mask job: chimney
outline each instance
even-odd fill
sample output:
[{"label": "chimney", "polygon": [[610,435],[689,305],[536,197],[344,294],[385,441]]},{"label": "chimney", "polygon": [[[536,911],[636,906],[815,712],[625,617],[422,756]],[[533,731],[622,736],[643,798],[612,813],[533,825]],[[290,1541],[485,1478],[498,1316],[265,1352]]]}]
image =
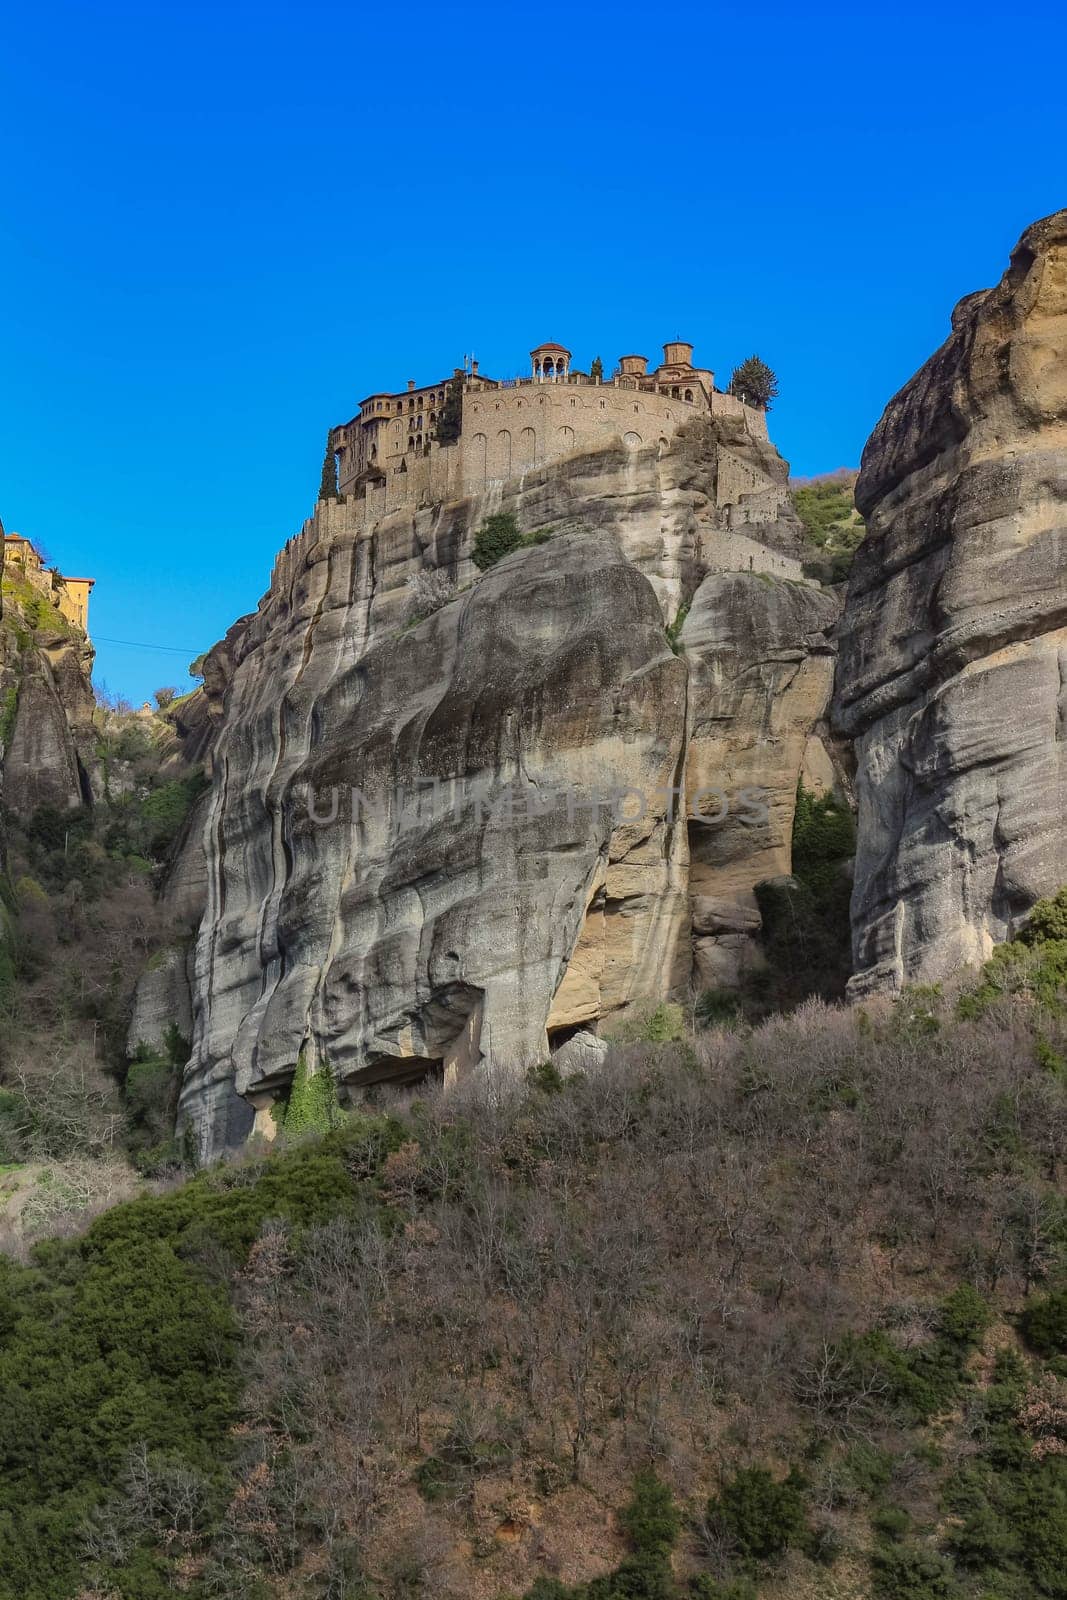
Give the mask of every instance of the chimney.
[{"label": "chimney", "polygon": [[473,375],[477,375],[479,368],[479,364],[477,360],[472,360],[471,369]]},{"label": "chimney", "polygon": [[407,388],[409,392],[414,390],[416,386],[415,384],[415,380],[409,379],[407,382]]}]

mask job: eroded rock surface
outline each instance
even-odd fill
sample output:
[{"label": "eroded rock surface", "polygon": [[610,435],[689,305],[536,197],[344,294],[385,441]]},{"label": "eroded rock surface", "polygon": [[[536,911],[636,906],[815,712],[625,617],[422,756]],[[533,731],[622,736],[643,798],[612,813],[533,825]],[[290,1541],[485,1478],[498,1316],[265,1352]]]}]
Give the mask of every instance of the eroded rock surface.
[{"label": "eroded rock surface", "polygon": [[[834,596],[812,586],[744,573],[709,574],[698,588],[680,636],[689,667],[690,721],[686,766],[694,961],[699,988],[733,988],[761,959],[755,936],[761,924],[753,890],[758,881],[788,873],[798,776],[804,771],[816,792],[833,786],[836,774],[819,729],[833,682],[834,654],[831,634],[839,609]],[[822,773],[813,776],[819,752],[823,758]]]},{"label": "eroded rock surface", "polygon": [[24,820],[46,804],[61,812],[76,810],[89,796],[95,762],[94,697],[91,681],[93,651],[83,632],[50,615],[27,620],[17,595],[8,594],[0,623],[0,763],[3,771],[3,803],[12,814]]},{"label": "eroded rock surface", "polygon": [[959,302],[949,339],[890,403],[865,449],[856,498],[869,530],[855,561],[842,626],[834,713],[838,728],[856,741],[859,846],[852,914],[857,991],[941,978],[961,964],[982,958],[1012,932],[1033,901],[1067,881],[1064,743],[1067,612],[1067,215],[1064,210],[1026,230],[999,285]]},{"label": "eroded rock surface", "polygon": [[[190,974],[193,1050],[182,1092],[182,1114],[206,1155],[268,1126],[267,1108],[290,1082],[298,1059],[329,1067],[347,1095],[374,1083],[479,1070],[521,1070],[558,1050],[567,1069],[627,1014],[708,985],[713,943],[725,963],[724,929],[744,945],[731,970],[742,972],[759,925],[750,887],[766,871],[785,872],[797,778],[827,709],[834,599],[800,580],[798,526],[785,498],[786,467],[771,446],[701,422],[663,452],[604,447],[497,486],[485,496],[394,514],[367,528],[351,503],[326,502],[278,558],[268,595],[207,657],[203,693],[184,711],[197,752],[209,751],[214,781],[169,881],[169,913],[198,927]],[[717,857],[700,822],[698,890],[690,880],[690,826],[678,798],[720,766],[731,788],[769,784],[768,817],[745,834],[737,816]],[[480,575],[471,560],[472,537],[488,513],[512,511],[524,531],[551,534]],[[419,623],[407,621],[407,577],[431,567],[455,580],[455,598]],[[177,956],[151,976],[136,1019],[157,1034],[186,967]],[[436,779],[420,810],[397,799]],[[693,602],[680,641],[666,629]],[[609,797],[632,791],[621,811]]]}]

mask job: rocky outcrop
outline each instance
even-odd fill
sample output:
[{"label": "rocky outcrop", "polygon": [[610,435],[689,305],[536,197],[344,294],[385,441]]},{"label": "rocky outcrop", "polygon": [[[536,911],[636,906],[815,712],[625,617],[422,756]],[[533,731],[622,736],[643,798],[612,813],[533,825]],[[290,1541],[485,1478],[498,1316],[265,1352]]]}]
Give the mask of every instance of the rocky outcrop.
[{"label": "rocky outcrop", "polygon": [[855,497],[869,530],[855,561],[842,626],[835,704],[836,726],[856,742],[860,837],[852,912],[857,992],[941,978],[961,964],[982,958],[1014,931],[1032,903],[1067,880],[1064,739],[1067,657],[1067,212],[1060,212],[1026,230],[999,285],[959,302],[949,339],[889,404],[865,450]]},{"label": "rocky outcrop", "polygon": [[820,729],[833,681],[834,652],[830,637],[839,609],[834,596],[810,585],[732,573],[708,575],[698,588],[680,636],[689,665],[690,722],[686,761],[690,855],[689,875],[696,979],[699,988],[733,988],[761,959],[756,938],[761,922],[753,891],[757,882],[789,873],[797,778],[803,773],[816,792],[834,786],[837,774]]},{"label": "rocky outcrop", "polygon": [[[834,600],[799,579],[797,524],[785,497],[786,466],[765,442],[726,436],[716,421],[694,425],[667,452],[606,446],[497,486],[484,496],[392,515],[367,528],[353,503],[326,501],[279,557],[267,596],[206,659],[202,695],[181,713],[199,750],[211,752],[212,786],[169,880],[168,912],[198,926],[191,966],[192,1056],[185,1075],[181,1113],[205,1155],[269,1126],[267,1107],[290,1083],[297,1063],[330,1068],[347,1096],[374,1085],[478,1070],[520,1070],[556,1051],[565,1071],[603,1050],[599,1039],[635,1011],[738,977],[759,924],[751,886],[768,871],[787,872],[795,783],[827,707]],[[474,530],[498,510],[541,538],[480,575],[470,559]],[[178,951],[146,979],[134,1024],[160,1038],[187,966]],[[455,597],[423,621],[409,621],[407,578],[428,567],[450,575]],[[745,801],[735,792],[721,844],[710,812],[687,821],[685,797],[716,783],[771,791]],[[675,620],[693,602],[679,639]]]},{"label": "rocky outcrop", "polygon": [[95,739],[92,723],[95,700],[90,678],[94,653],[84,633],[66,621],[18,575],[5,585],[0,630],[0,760],[3,769],[3,802],[12,814],[24,820],[45,804],[62,811],[77,809],[89,797]]}]

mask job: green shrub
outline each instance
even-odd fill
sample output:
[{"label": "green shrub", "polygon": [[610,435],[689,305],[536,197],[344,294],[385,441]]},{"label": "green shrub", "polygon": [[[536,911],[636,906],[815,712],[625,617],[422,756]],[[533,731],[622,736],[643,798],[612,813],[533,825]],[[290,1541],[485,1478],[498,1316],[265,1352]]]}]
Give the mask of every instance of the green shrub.
[{"label": "green shrub", "polygon": [[757,1600],[757,1588],[749,1579],[717,1580],[704,1573],[690,1581],[685,1593],[692,1600]]},{"label": "green shrub", "polygon": [[566,1081],[555,1063],[550,1058],[529,1069],[526,1078],[533,1088],[544,1094],[551,1095],[563,1092],[566,1086]]},{"label": "green shrub", "polygon": [[789,1548],[805,1542],[809,1533],[802,1479],[793,1471],[784,1481],[777,1481],[767,1469],[760,1467],[741,1468],[723,1487],[718,1496],[709,1499],[707,1508],[708,1522],[728,1539],[746,1560],[764,1561],[777,1559]]},{"label": "green shrub", "polygon": [[982,1020],[996,1001],[1007,996],[1018,995],[1055,1014],[1062,1014],[1067,990],[1067,940],[1050,939],[1032,945],[1011,941],[998,946],[983,966],[978,983],[961,996],[957,1005],[957,1015],[963,1020]]},{"label": "green shrub", "polygon": [[673,1549],[680,1527],[680,1517],[670,1490],[652,1471],[647,1470],[636,1475],[633,1497],[620,1516],[620,1522],[635,1551],[641,1553],[664,1554]]},{"label": "green shrub", "polygon": [[1047,1295],[1031,1299],[1020,1317],[1020,1329],[1027,1343],[1036,1351],[1047,1358],[1067,1356],[1067,1288],[1060,1288]]},{"label": "green shrub", "polygon": [[664,1001],[652,1011],[642,1028],[641,1035],[647,1042],[656,1043],[676,1042],[684,1036],[684,1015],[680,1006]]},{"label": "green shrub", "polygon": [[667,641],[673,653],[677,655],[680,649],[680,638],[682,630],[690,609],[687,603],[678,608],[673,622],[666,629]]},{"label": "green shrub", "polygon": [[743,1008],[740,996],[734,991],[719,989],[709,989],[702,992],[696,1003],[695,1018],[698,1026],[704,1028],[715,1026],[731,1028],[738,1026],[743,1020]]},{"label": "green shrub", "polygon": [[[355,1118],[317,1143],[273,1155],[261,1163],[205,1172],[169,1194],[141,1196],[100,1216],[80,1240],[41,1244],[29,1269],[0,1259],[0,1590],[3,1600],[67,1600],[82,1588],[81,1532],[89,1512],[120,1487],[131,1447],[141,1444],[223,1488],[229,1469],[240,1388],[238,1327],[217,1272],[208,1280],[195,1263],[206,1252],[216,1264],[228,1255],[238,1268],[267,1219],[286,1218],[296,1230],[353,1214],[371,1202],[367,1180],[354,1182],[349,1167],[367,1174],[372,1186],[386,1156],[405,1136],[392,1118]],[[108,1572],[104,1591],[118,1589],[124,1600],[161,1600],[176,1592],[164,1555],[141,1552]]]},{"label": "green shrub", "polygon": [[163,859],[170,849],[197,799],[207,785],[207,778],[198,770],[191,775],[165,783],[149,793],[141,804],[140,810],[144,828],[143,837],[145,854],[157,860]]},{"label": "green shrub", "polygon": [[1067,941],[1067,884],[1052,896],[1039,900],[1031,909],[1026,926],[1019,936],[1021,942],[1031,946],[1054,941]]},{"label": "green shrub", "polygon": [[300,1055],[288,1098],[281,1119],[281,1126],[288,1135],[301,1135],[311,1133],[324,1133],[345,1123],[345,1115],[338,1102],[335,1082],[329,1066],[324,1063],[312,1074],[304,1056]]},{"label": "green shrub", "polygon": [[911,1517],[905,1508],[893,1505],[886,1505],[876,1509],[872,1517],[872,1527],[877,1534],[894,1542],[902,1541],[908,1533],[911,1525]]},{"label": "green shrub", "polygon": [[887,1487],[893,1475],[893,1456],[886,1450],[865,1441],[861,1441],[852,1446],[846,1453],[841,1464],[849,1485],[857,1492],[872,1499]]},{"label": "green shrub", "polygon": [[938,1335],[909,1349],[901,1349],[881,1328],[843,1338],[836,1353],[856,1390],[880,1396],[879,1403],[911,1422],[922,1421],[954,1407],[969,1380],[966,1364],[974,1344],[987,1324],[989,1313],[980,1297],[967,1285],[948,1297],[937,1312]]},{"label": "green shrub", "polygon": [[823,582],[838,583],[847,579],[855,553],[865,534],[866,528],[854,505],[855,473],[843,473],[793,488],[792,497],[794,508],[804,527],[807,538],[815,553],[804,563],[805,574]]},{"label": "green shrub", "polygon": [[515,516],[511,513],[495,513],[489,517],[476,534],[471,557],[481,571],[487,570],[512,551],[521,547],[524,541]]},{"label": "green shrub", "polygon": [[947,1339],[964,1346],[976,1346],[992,1320],[992,1312],[981,1294],[971,1284],[962,1284],[942,1302],[938,1312],[938,1330]]},{"label": "green shrub", "polygon": [[875,1551],[871,1560],[873,1592],[877,1600],[953,1600],[960,1593],[950,1562],[940,1553],[914,1545],[889,1545]]},{"label": "green shrub", "polygon": [[[583,1585],[569,1587],[552,1578],[539,1578],[527,1593],[526,1600],[674,1600],[678,1592],[673,1581],[670,1558],[680,1527],[680,1518],[669,1490],[650,1470],[636,1475],[632,1499],[620,1514],[620,1521],[634,1550],[614,1571]],[[746,1594],[725,1589],[718,1594],[717,1600],[750,1600]],[[704,1595],[705,1591],[694,1589],[691,1593]]]},{"label": "green shrub", "polygon": [[833,890],[842,879],[841,864],[855,853],[855,825],[850,809],[832,794],[818,796],[807,790],[802,781],[798,784],[792,841],[792,870],[795,877],[815,894],[824,895]]},{"label": "green shrub", "polygon": [[17,713],[18,697],[18,687],[15,683],[6,690],[0,703],[0,742],[6,748],[10,743],[14,730]]}]

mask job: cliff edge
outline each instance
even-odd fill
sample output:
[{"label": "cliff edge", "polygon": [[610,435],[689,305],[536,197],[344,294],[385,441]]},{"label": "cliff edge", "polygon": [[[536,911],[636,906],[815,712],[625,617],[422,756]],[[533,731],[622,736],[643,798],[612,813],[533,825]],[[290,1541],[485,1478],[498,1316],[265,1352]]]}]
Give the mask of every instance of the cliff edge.
[{"label": "cliff edge", "polygon": [[955,309],[949,339],[888,405],[864,452],[855,498],[869,528],[853,567],[841,629],[833,718],[840,732],[855,740],[859,842],[852,913],[857,992],[941,978],[962,964],[982,959],[1017,929],[1032,904],[1067,880],[1064,741],[1067,595],[1063,542],[1067,529],[1067,210],[1027,228],[998,287],[967,296]]}]

